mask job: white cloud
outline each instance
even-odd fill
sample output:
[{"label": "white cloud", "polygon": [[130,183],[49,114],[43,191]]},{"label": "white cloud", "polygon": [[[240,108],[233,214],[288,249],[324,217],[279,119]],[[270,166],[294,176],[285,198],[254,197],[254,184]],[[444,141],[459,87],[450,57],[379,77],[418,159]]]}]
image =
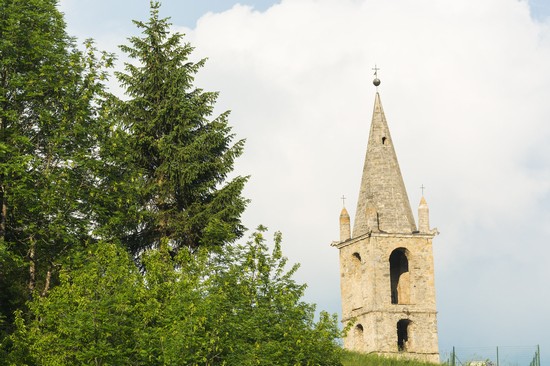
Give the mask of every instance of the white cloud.
[{"label": "white cloud", "polygon": [[284,250],[291,260],[303,264],[298,278],[309,283],[308,299],[331,311],[339,311],[338,252],[328,244],[338,236],[339,197],[345,193],[352,218],[356,202],[374,96],[371,67],[378,63],[382,82],[380,93],[414,211],[420,197],[419,185],[424,184],[432,215],[431,223],[442,231],[435,241],[436,276],[442,353],[455,342],[524,344],[525,340],[542,344],[549,321],[545,308],[550,299],[547,282],[550,272],[544,261],[549,254],[547,222],[550,216],[550,124],[550,25],[532,21],[526,1],[508,0],[424,0],[420,1],[346,0],[285,0],[262,13],[238,4],[224,13],[204,15],[193,30],[186,30],[198,56],[210,59],[196,81],[207,90],[221,90],[218,110],[233,109],[231,120],[238,137],[248,138],[245,154],[238,164],[239,173],[253,175],[245,194],[253,200],[245,219],[250,228],[260,223],[284,232]]}]

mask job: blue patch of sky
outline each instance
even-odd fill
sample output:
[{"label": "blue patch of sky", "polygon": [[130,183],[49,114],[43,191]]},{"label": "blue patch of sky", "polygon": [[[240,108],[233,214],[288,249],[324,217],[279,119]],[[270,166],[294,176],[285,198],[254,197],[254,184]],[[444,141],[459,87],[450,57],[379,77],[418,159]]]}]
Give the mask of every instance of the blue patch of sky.
[{"label": "blue patch of sky", "polygon": [[531,16],[538,21],[545,21],[549,19],[550,19],[550,0],[528,0],[529,3],[531,11]]},{"label": "blue patch of sky", "polygon": [[187,27],[194,28],[198,19],[204,14],[208,12],[222,12],[230,9],[237,3],[250,6],[259,11],[264,11],[273,5],[279,2],[278,0],[195,0],[185,0],[181,1],[164,1],[162,6],[163,8],[163,13],[170,14],[173,24],[182,25]]},{"label": "blue patch of sky", "polygon": [[[103,33],[108,33],[114,30],[132,28],[131,20],[147,20],[149,15],[149,0],[119,0],[115,1],[109,0],[61,0],[60,10],[65,13],[69,33],[84,38]],[[264,11],[275,4],[279,3],[279,0],[163,0],[161,4],[160,13],[161,17],[170,17],[171,24],[194,28],[198,19],[208,12],[222,12],[230,9],[237,3],[250,6],[259,11]]]},{"label": "blue patch of sky", "polygon": [[[78,30],[78,36],[85,38],[91,35],[109,32],[118,29],[126,29],[131,27],[131,20],[147,20],[149,11],[149,0],[61,0],[61,10],[65,12],[70,34],[72,30]],[[282,0],[162,0],[161,15],[169,17],[174,25],[194,28],[198,19],[207,12],[222,12],[228,10],[238,3],[250,6],[259,11],[264,11]],[[550,0],[528,0],[531,10],[531,16],[538,21],[545,21],[550,19]]]}]

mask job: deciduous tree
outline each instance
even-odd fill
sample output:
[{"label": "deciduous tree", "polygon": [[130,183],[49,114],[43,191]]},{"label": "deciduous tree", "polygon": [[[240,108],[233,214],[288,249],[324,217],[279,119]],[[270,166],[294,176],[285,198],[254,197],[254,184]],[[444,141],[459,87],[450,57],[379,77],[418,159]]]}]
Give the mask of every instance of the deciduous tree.
[{"label": "deciduous tree", "polygon": [[106,128],[99,117],[99,109],[104,95],[101,80],[105,77],[101,67],[111,61],[107,58],[97,58],[94,48],[89,42],[87,52],[80,52],[66,32],[63,17],[56,7],[57,0],[0,0],[0,268],[0,311],[7,319],[5,325],[11,324],[13,310],[22,307],[25,300],[34,295],[45,295],[50,287],[64,255],[70,248],[81,247],[88,242],[95,225],[92,219],[94,208],[89,192],[95,188],[102,162],[98,155],[100,142],[105,135]]},{"label": "deciduous tree", "polygon": [[145,331],[143,321],[146,316],[142,311],[149,311],[141,305],[145,303],[143,278],[125,249],[120,246],[104,243],[90,245],[88,252],[77,251],[71,256],[70,263],[66,263],[60,275],[60,285],[53,288],[47,297],[36,297],[29,303],[31,317],[25,317],[19,310],[17,321],[18,329],[11,337],[13,345],[9,360],[11,364],[48,365],[123,365],[136,364],[140,359],[140,352],[135,346],[134,335]]},{"label": "deciduous tree", "polygon": [[322,312],[318,321],[314,320],[314,306],[302,301],[305,286],[297,284],[293,279],[297,266],[286,269],[287,263],[281,252],[281,236],[277,233],[271,252],[263,237],[263,228],[259,229],[248,244],[222,247],[217,253],[200,248],[193,254],[182,250],[175,259],[179,267],[175,270],[166,242],[157,249],[148,249],[143,256],[144,274],[138,273],[129,255],[118,246],[109,244],[96,245],[85,255],[76,255],[61,276],[61,284],[53,289],[48,297],[34,299],[31,304],[32,321],[18,320],[18,330],[12,337],[14,345],[11,361],[21,364],[51,365],[68,364],[77,365],[100,364],[170,365],[339,365],[340,349],[336,342],[340,334],[335,317]]}]

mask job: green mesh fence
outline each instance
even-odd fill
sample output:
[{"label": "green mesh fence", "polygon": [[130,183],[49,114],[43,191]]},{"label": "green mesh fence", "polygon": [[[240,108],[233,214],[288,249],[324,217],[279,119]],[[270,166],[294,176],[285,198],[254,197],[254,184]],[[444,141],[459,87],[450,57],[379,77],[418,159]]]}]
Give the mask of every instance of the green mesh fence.
[{"label": "green mesh fence", "polygon": [[445,363],[450,366],[540,366],[540,347],[538,346],[506,346],[484,347],[453,347],[452,351],[449,353],[447,361]]}]

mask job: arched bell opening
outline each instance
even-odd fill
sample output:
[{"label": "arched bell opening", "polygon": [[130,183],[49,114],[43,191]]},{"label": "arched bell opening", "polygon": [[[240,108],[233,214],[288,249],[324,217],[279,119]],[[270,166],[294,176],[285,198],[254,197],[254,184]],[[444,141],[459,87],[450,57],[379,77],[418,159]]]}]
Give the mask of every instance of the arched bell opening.
[{"label": "arched bell opening", "polygon": [[390,265],[391,298],[391,304],[410,304],[410,277],[409,268],[408,251],[404,248],[398,248],[392,252],[389,259]]}]

